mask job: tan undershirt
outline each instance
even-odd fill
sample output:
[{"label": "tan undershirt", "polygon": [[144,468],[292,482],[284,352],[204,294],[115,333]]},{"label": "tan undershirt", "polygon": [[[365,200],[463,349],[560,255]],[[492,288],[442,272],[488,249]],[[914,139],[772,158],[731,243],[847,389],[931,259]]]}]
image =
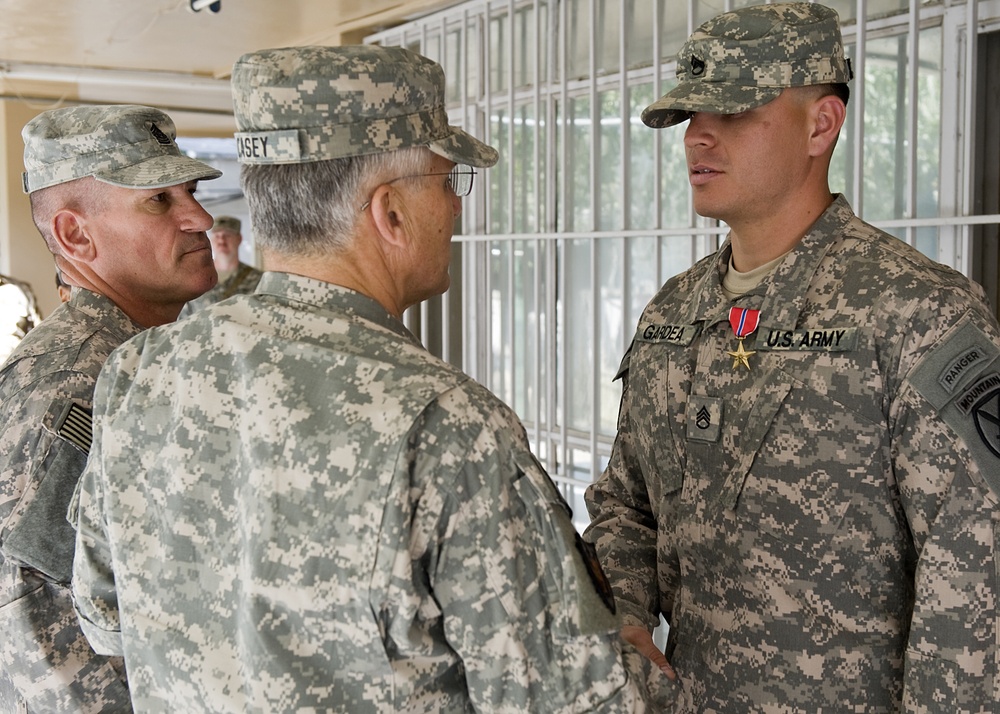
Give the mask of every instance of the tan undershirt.
[{"label": "tan undershirt", "polygon": [[736,270],[731,256],[728,269],[723,277],[722,286],[723,291],[727,298],[731,300],[736,298],[757,287],[780,264],[787,254],[786,253],[773,260],[750,271],[743,273]]}]

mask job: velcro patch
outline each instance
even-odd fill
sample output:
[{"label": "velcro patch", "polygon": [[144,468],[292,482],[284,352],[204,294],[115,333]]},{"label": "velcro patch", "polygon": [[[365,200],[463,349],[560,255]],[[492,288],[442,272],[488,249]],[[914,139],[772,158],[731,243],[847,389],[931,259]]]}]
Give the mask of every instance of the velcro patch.
[{"label": "velcro patch", "polygon": [[282,163],[295,162],[304,156],[299,130],[292,129],[262,132],[239,132],[235,134],[238,160],[243,163]]},{"label": "velcro patch", "polygon": [[691,395],[687,403],[687,438],[691,440],[711,442],[718,441],[721,431],[721,424],[723,416],[723,402],[721,398]]},{"label": "velcro patch", "polygon": [[58,435],[81,449],[85,453],[89,453],[92,443],[93,436],[92,425],[92,415],[89,411],[75,403],[71,403],[58,422],[55,430]]},{"label": "velcro patch", "polygon": [[753,347],[758,351],[803,351],[842,352],[855,350],[858,342],[858,327],[841,327],[837,328],[806,330],[791,330],[771,329],[759,332]]},{"label": "velcro patch", "polygon": [[962,441],[969,454],[969,458],[977,464],[994,496],[1000,498],[1000,393],[1000,345],[967,316],[928,353],[915,369],[910,381],[915,389],[938,411],[939,417]]},{"label": "velcro patch", "polygon": [[700,331],[700,324],[663,324],[645,321],[641,321],[638,326],[635,337],[635,341],[649,343],[664,343],[682,346],[689,346]]}]

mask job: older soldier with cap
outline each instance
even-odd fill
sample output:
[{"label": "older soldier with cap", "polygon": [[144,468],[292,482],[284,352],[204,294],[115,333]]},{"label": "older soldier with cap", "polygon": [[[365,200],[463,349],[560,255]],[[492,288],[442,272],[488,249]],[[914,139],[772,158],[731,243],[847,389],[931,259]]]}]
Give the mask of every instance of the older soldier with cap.
[{"label": "older soldier with cap", "polygon": [[[1000,540],[1000,330],[977,285],[855,217],[844,196],[831,194],[827,178],[831,154],[843,123],[850,76],[835,12],[819,4],[794,3],[743,8],[714,17],[692,35],[678,54],[678,86],[643,112],[646,125],[663,128],[688,120],[684,140],[695,209],[727,223],[731,232],[719,251],[666,283],[645,309],[619,373],[624,385],[617,437],[608,469],[586,494],[593,521],[585,536],[595,542],[625,619],[624,634],[674,678],[678,712],[982,712],[1000,700],[998,554]],[[665,656],[655,648],[649,633],[662,613],[670,624]]]},{"label": "older soldier with cap", "polygon": [[219,277],[217,285],[203,295],[190,302],[182,309],[181,316],[185,317],[197,310],[235,295],[253,293],[262,275],[261,271],[239,260],[239,247],[242,243],[241,222],[238,218],[224,215],[216,218],[209,235],[212,246],[214,263]]},{"label": "older soldier with cap", "polygon": [[574,531],[567,505],[532,455],[522,426],[509,408],[462,372],[427,353],[401,323],[403,310],[447,289],[452,230],[476,172],[497,162],[497,152],[447,122],[441,66],[402,48],[365,47],[268,49],[242,56],[231,75],[244,191],[267,267],[256,292],[208,307],[176,325],[147,332],[112,356],[99,384],[94,453],[81,483],[74,589],[78,610],[90,640],[101,652],[125,654],[135,706],[141,711],[535,712],[641,709],[640,682],[625,670],[612,598],[591,551]]},{"label": "older soldier with cap", "polygon": [[207,234],[212,220],[193,197],[198,180],[217,178],[220,172],[179,152],[171,119],[156,109],[138,106],[79,106],[44,112],[24,126],[24,189],[30,196],[34,220],[62,272],[75,287],[71,298],[24,338],[0,370],[0,633],[0,710],[42,712],[117,712],[131,709],[121,659],[96,656],[84,638],[72,606],[69,587],[76,534],[65,516],[90,446],[92,397],[99,370],[112,350],[143,329],[174,320],[185,303],[214,285],[216,278]]}]

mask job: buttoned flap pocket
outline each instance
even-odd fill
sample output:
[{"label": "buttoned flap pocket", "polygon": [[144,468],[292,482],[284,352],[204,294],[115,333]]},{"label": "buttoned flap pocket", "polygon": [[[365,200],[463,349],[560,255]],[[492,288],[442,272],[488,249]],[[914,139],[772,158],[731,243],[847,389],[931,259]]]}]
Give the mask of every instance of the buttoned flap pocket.
[{"label": "buttoned flap pocket", "polygon": [[599,564],[592,545],[584,541],[573,525],[570,509],[550,478],[530,453],[517,453],[515,460],[521,475],[513,484],[537,536],[536,545],[542,552],[544,561],[539,563],[540,574],[547,592],[548,606],[552,614],[552,630],[565,638],[612,632],[619,627],[610,585]]},{"label": "buttoned flap pocket", "polygon": [[739,519],[813,556],[819,557],[831,548],[831,541],[841,530],[846,513],[853,503],[861,503],[863,508],[858,517],[894,517],[883,480],[868,478],[868,474],[882,474],[884,428],[870,417],[846,406],[828,393],[822,393],[784,371],[776,370],[774,376],[751,412],[741,436],[743,461],[738,464],[740,488],[732,504]]}]

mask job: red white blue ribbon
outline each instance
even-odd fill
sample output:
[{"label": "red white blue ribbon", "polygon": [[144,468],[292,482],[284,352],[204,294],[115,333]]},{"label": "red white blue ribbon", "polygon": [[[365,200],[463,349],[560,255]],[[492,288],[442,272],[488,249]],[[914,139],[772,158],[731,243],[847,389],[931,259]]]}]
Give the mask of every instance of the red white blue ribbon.
[{"label": "red white blue ribbon", "polygon": [[730,310],[729,315],[729,321],[737,338],[741,339],[753,333],[758,328],[759,320],[760,310],[756,309],[742,308],[733,306]]}]

